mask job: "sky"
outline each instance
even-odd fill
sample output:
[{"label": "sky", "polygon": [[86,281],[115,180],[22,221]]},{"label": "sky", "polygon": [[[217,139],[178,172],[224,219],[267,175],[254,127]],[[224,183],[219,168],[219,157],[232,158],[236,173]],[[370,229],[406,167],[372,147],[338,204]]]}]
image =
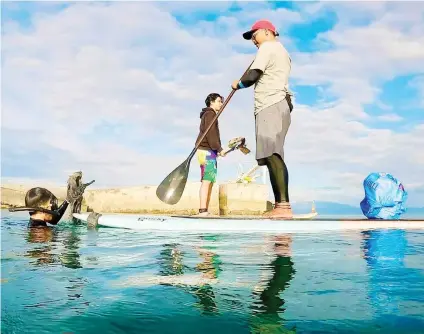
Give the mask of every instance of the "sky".
[{"label": "sky", "polygon": [[[64,184],[72,172],[82,170],[86,180],[96,179],[95,187],[157,185],[188,156],[198,135],[201,109],[208,94],[215,91],[226,97],[231,91],[231,83],[240,77],[253,59],[257,50],[252,42],[243,40],[242,35],[258,19],[270,19],[280,32],[280,39],[292,58],[292,70],[289,81],[295,107],[285,146],[285,159],[289,172],[289,188],[291,201],[331,201],[358,206],[364,195],[363,181],[370,172],[388,172],[401,181],[408,192],[407,206],[424,206],[424,2],[244,2],[204,1],[172,2],[4,2],[2,6],[2,25],[1,58],[2,70],[1,169],[2,182],[22,182],[34,180]],[[241,167],[245,171],[256,165],[253,106],[253,88],[236,91],[219,119],[222,142],[226,145],[232,137],[244,136],[253,152],[249,155],[233,152],[218,162],[218,183],[234,180]],[[198,181],[200,176],[198,162],[194,157],[190,169],[189,181]]]}]

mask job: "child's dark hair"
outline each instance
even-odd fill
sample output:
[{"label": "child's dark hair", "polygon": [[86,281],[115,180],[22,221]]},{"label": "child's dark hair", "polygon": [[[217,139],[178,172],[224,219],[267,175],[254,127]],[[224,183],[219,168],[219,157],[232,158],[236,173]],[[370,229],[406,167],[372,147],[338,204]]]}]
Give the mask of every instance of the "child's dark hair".
[{"label": "child's dark hair", "polygon": [[53,193],[48,190],[44,188],[38,187],[30,189],[26,194],[25,199],[25,206],[30,207],[37,207],[46,208],[52,204],[50,203],[56,199],[56,197]]},{"label": "child's dark hair", "polygon": [[217,93],[210,93],[207,97],[205,101],[205,103],[207,107],[210,107],[210,104],[216,100],[217,98],[221,98],[223,100],[225,99],[220,95]]}]

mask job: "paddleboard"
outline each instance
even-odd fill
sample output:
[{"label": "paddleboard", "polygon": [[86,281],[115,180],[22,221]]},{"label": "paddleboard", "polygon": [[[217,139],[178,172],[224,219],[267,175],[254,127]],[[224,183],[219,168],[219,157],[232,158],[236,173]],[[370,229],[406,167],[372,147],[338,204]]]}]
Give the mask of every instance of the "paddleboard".
[{"label": "paddleboard", "polygon": [[[224,216],[212,215],[207,216],[189,215],[171,215],[171,217],[179,218],[200,219],[223,219],[228,220],[226,219],[237,220],[262,220],[267,221],[270,219],[266,218],[261,218],[260,216],[256,216],[252,215],[253,216],[245,215],[228,215]],[[281,221],[302,220],[309,220],[317,216],[319,214],[315,212],[310,212],[312,213],[294,215],[292,219],[277,219]]]},{"label": "paddleboard", "polygon": [[192,232],[249,233],[260,232],[290,233],[301,232],[315,232],[345,230],[395,229],[424,229],[424,220],[386,220],[350,219],[298,219],[284,220],[264,219],[260,217],[249,216],[249,217],[240,216],[236,217],[211,217],[156,215],[118,214],[102,214],[92,213],[73,214],[74,217],[82,221],[87,222],[88,227],[94,227],[98,226],[136,230],[149,231],[169,231]]}]

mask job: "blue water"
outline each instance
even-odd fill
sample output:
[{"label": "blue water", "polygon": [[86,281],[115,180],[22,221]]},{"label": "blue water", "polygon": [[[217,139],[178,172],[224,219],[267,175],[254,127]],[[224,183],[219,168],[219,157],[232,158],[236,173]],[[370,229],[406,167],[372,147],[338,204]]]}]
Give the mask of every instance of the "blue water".
[{"label": "blue water", "polygon": [[424,231],[387,230],[340,233],[269,235],[264,234],[242,235],[152,233],[106,228],[90,230],[84,225],[64,222],[53,228],[28,228],[26,214],[10,214],[2,209],[1,232],[1,280],[1,333],[249,333],[424,333]]}]

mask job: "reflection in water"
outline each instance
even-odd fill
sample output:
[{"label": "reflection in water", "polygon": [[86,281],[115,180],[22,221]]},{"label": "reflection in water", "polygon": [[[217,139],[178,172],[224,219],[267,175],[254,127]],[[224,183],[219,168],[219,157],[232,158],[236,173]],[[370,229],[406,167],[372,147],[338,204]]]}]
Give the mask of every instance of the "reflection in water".
[{"label": "reflection in water", "polygon": [[394,315],[399,311],[396,292],[395,294],[396,285],[400,287],[399,291],[405,289],[406,282],[402,282],[401,272],[404,272],[404,260],[407,244],[405,236],[405,231],[399,230],[371,230],[362,232],[363,241],[362,246],[363,255],[367,263],[367,267],[369,272],[369,297],[378,317],[388,314]]},{"label": "reflection in water", "polygon": [[[83,267],[80,261],[79,246],[81,240],[79,234],[77,226],[71,226],[71,227],[61,231],[63,250],[60,256],[61,264],[65,267],[71,269],[78,269]],[[68,300],[70,305],[75,304],[75,300],[81,299],[80,303],[76,306],[72,307],[78,314],[82,314],[85,309],[89,306],[90,302],[84,300],[83,294],[84,288],[88,285],[88,280],[81,275],[69,276],[69,284],[66,285]]]},{"label": "reflection in water", "polygon": [[[201,272],[203,276],[201,277],[205,279],[205,283],[194,289],[191,291],[199,298],[199,302],[196,306],[200,307],[205,314],[217,313],[218,311],[215,294],[211,285],[207,283],[209,279],[210,280],[218,279],[219,275],[222,271],[221,264],[222,266],[222,262],[218,254],[211,251],[217,247],[211,246],[204,246],[198,248],[199,255],[202,257],[203,261],[196,266],[197,271]],[[205,241],[209,241],[214,242],[218,241],[219,237],[214,235],[210,235],[208,236],[201,236],[200,238]]]},{"label": "reflection in water", "polygon": [[37,266],[40,266],[56,264],[58,261],[56,257],[51,253],[53,249],[51,244],[56,241],[57,235],[55,229],[49,226],[41,226],[37,227],[29,227],[27,236],[26,240],[30,243],[41,244],[41,246],[38,246],[33,249],[27,251],[25,256],[35,259],[35,261],[31,263]]},{"label": "reflection in water", "polygon": [[[39,266],[48,266],[60,264],[65,268],[74,269],[82,268],[79,252],[79,243],[80,241],[79,234],[75,226],[66,227],[62,228],[46,226],[41,226],[37,227],[28,227],[28,232],[26,240],[31,244],[41,244],[41,247],[38,246],[26,252],[25,256],[36,259],[32,264]],[[71,304],[76,299],[81,298],[83,290],[88,281],[82,277],[69,275],[68,280],[69,284],[66,285],[68,300]],[[87,307],[90,303],[85,301],[81,303]],[[58,249],[61,242],[64,247],[62,249]],[[79,309],[77,306],[73,309]]]},{"label": "reflection in water", "polygon": [[374,312],[374,318],[378,325],[387,328],[402,328],[402,332],[423,332],[417,328],[423,328],[424,324],[421,318],[424,310],[423,306],[424,298],[422,291],[423,274],[422,269],[413,268],[409,268],[405,264],[405,256],[407,255],[408,243],[406,237],[406,231],[398,230],[371,230],[373,231],[362,232],[363,239],[362,248],[364,257],[367,263],[367,268],[369,275],[369,284],[368,293]]},{"label": "reflection in water", "polygon": [[[78,268],[83,268],[79,260],[79,251],[78,253],[80,239],[76,230],[72,227],[68,229],[63,229],[59,231],[56,227],[44,226],[40,226],[38,227],[28,227],[28,231],[26,240],[31,244],[41,244],[42,246],[37,246],[25,253],[27,257],[36,259],[35,265],[49,265],[61,263],[64,267],[75,269]],[[53,254],[60,251],[58,247],[60,240],[64,247],[63,251],[58,257]]]},{"label": "reflection in water", "polygon": [[[198,247],[197,250],[203,261],[196,265],[196,271],[202,274],[200,279],[196,285],[188,284],[189,280],[186,281],[186,284],[180,282],[179,286],[196,297],[198,301],[195,305],[199,307],[203,312],[204,314],[208,314],[218,312],[214,292],[211,285],[207,282],[217,279],[219,274],[222,270],[220,267],[222,263],[218,255],[211,250],[215,247],[208,246]],[[180,276],[185,275],[190,272],[190,267],[183,264],[183,252],[178,248],[179,244],[165,244],[164,247],[160,253],[159,261],[160,267],[159,274],[165,276]],[[212,242],[217,240],[217,236],[200,236],[202,240],[212,241]],[[163,281],[161,284],[165,284]]]},{"label": "reflection in water", "polygon": [[179,234],[145,233],[116,229],[101,228],[97,231],[69,224],[53,227],[28,228],[21,222],[5,222],[2,218],[2,278],[10,280],[2,285],[2,332],[31,333],[53,333],[60,332],[87,333],[91,332],[128,333],[157,333],[200,333],[204,332],[251,333],[286,333],[294,330],[304,333],[419,333],[423,326],[423,266],[424,236],[423,232],[385,231],[363,232],[362,248],[365,258],[358,258],[358,249],[351,251],[359,233],[321,235],[303,234],[272,237],[261,235],[218,235]]},{"label": "reflection in water", "polygon": [[163,244],[163,248],[160,252],[158,260],[159,266],[159,271],[160,275],[166,276],[177,275],[184,275],[184,269],[187,269],[189,267],[184,267],[182,260],[183,254],[178,248],[178,244],[174,243],[172,244]]},{"label": "reflection in water", "polygon": [[[285,311],[284,305],[286,301],[280,297],[283,292],[287,288],[295,273],[294,264],[291,257],[291,247],[292,239],[290,235],[279,235],[273,239],[273,251],[275,257],[271,263],[265,268],[266,272],[260,283],[253,291],[255,303],[252,307],[252,315],[250,323],[252,333],[288,333],[295,332],[283,328],[283,319],[281,319],[279,314]],[[266,279],[267,273],[270,277]]]},{"label": "reflection in water", "polygon": [[[254,288],[253,295],[255,301],[252,307],[252,315],[250,323],[251,330],[256,333],[271,330],[276,333],[289,332],[282,325],[281,313],[285,311],[284,305],[285,301],[280,296],[288,286],[295,273],[291,256],[291,245],[292,239],[290,235],[279,235],[266,242],[272,242],[272,251],[274,258],[270,264],[264,267],[265,268],[261,282]],[[189,284],[190,267],[183,265],[183,253],[179,248],[179,244],[166,244],[161,252],[159,261],[161,265],[160,274],[166,276],[180,276],[186,278],[185,282],[175,281],[175,285],[196,296],[198,301],[195,305],[199,307],[204,314],[211,314],[218,313],[215,293],[211,283],[218,279],[222,270],[222,262],[219,255],[215,251],[213,243],[219,240],[219,236],[199,236],[205,244],[195,249],[203,260],[195,266],[195,270],[201,274],[200,280],[195,280],[195,284]],[[167,284],[173,284],[171,280]]]},{"label": "reflection in water", "polygon": [[79,243],[80,241],[79,234],[74,226],[69,229],[62,231],[62,242],[64,246],[64,250],[60,257],[61,262],[63,266],[73,269],[82,268],[82,266],[80,262],[80,258],[78,250],[79,248]]},{"label": "reflection in water", "polygon": [[217,279],[222,271],[221,264],[222,266],[222,262],[219,255],[212,251],[218,247],[212,245],[213,243],[219,241],[219,236],[214,235],[200,236],[202,241],[211,242],[211,245],[207,244],[202,246],[203,247],[198,247],[197,251],[198,251],[200,256],[202,257],[203,261],[196,266],[197,270],[202,273],[202,277],[209,279]]}]

